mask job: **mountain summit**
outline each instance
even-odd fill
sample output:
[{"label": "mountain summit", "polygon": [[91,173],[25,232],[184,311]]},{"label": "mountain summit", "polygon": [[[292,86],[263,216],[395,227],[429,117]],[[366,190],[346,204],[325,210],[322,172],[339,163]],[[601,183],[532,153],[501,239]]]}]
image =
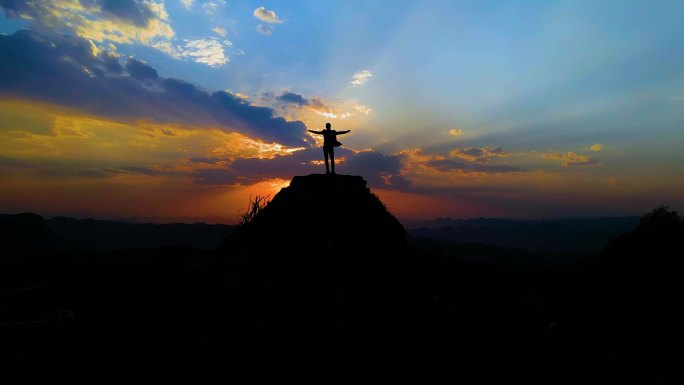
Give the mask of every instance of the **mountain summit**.
[{"label": "mountain summit", "polygon": [[372,319],[379,321],[385,319],[383,307],[377,307],[378,302],[386,303],[389,275],[405,248],[405,231],[401,224],[369,189],[365,180],[359,176],[313,174],[294,177],[289,186],[283,189],[249,222],[240,226],[229,236],[221,249],[222,258],[216,259],[216,272],[225,272],[223,282],[231,288],[224,291],[236,314],[246,314],[242,328],[248,329],[256,325],[265,325],[265,329],[296,328],[309,332],[335,326],[347,328],[360,322],[367,327]]},{"label": "mountain summit", "polygon": [[403,226],[387,209],[377,196],[371,193],[366,181],[360,176],[311,174],[306,176],[295,176],[288,187],[283,188],[252,221],[239,227],[223,246],[230,255],[274,256],[280,255],[332,258],[339,255],[348,258],[362,256],[376,260],[390,258],[403,248],[406,236]]}]

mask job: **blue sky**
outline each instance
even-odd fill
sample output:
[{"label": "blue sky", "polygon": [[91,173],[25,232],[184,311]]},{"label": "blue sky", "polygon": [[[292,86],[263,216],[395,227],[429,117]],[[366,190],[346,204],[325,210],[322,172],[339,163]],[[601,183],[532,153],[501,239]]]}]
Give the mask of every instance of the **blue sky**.
[{"label": "blue sky", "polygon": [[[104,52],[120,64],[122,71],[100,75],[110,83],[137,81],[135,95],[120,94],[132,107],[114,112],[83,104],[88,95],[74,95],[78,103],[59,99],[46,84],[53,82],[40,67],[46,88],[0,80],[0,110],[8,121],[24,121],[9,104],[28,103],[33,117],[42,111],[53,127],[55,116],[78,117],[131,125],[131,136],[145,124],[166,124],[195,133],[216,130],[255,141],[269,158],[262,165],[282,172],[236,178],[242,160],[257,156],[234,149],[225,156],[224,144],[188,144],[183,148],[195,158],[218,159],[198,167],[167,148],[163,157],[140,158],[134,166],[113,155],[99,162],[43,155],[22,146],[20,132],[39,133],[5,123],[5,135],[15,141],[0,150],[6,165],[26,162],[61,175],[103,175],[97,183],[123,183],[125,177],[122,167],[175,170],[145,175],[155,180],[184,181],[192,191],[193,175],[225,176],[215,195],[230,190],[235,201],[256,184],[284,180],[303,170],[279,166],[298,148],[308,154],[316,139],[305,134],[305,128],[320,129],[327,120],[336,128],[353,130],[345,139],[350,164],[367,165],[353,171],[369,177],[401,216],[547,216],[636,214],[664,201],[676,207],[684,202],[682,139],[684,124],[684,3],[677,1],[388,1],[59,0],[55,1],[1,0],[0,32],[10,48],[22,28],[61,47],[68,47],[65,35],[94,45],[92,67],[102,66]],[[5,210],[30,208],[32,202],[20,200],[26,181],[18,185]],[[0,69],[5,77],[18,77],[20,49]],[[365,151],[393,161],[376,170],[356,158],[368,156]],[[187,91],[170,91],[174,82],[173,78],[191,85],[191,91],[207,93],[189,102]],[[131,78],[136,62],[157,71],[154,79]],[[54,135],[34,138],[63,154]],[[285,103],[284,94],[299,94],[301,103]],[[62,211],[108,215],[70,206]],[[17,179],[8,165],[1,175],[9,181]],[[421,202],[422,212],[410,209],[403,202]],[[207,99],[215,91],[224,91],[231,97]],[[107,137],[107,133],[93,130],[91,138]],[[87,90],[96,80],[82,79]],[[131,217],[160,215],[130,212]],[[88,152],[88,146],[79,142],[79,151]],[[60,203],[47,207],[59,213]]]}]

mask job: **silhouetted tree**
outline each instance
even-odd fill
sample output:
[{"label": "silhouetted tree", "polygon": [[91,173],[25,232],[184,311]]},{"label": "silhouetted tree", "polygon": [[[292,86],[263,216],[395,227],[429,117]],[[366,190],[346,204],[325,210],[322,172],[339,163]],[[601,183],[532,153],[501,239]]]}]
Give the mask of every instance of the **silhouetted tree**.
[{"label": "silhouetted tree", "polygon": [[636,230],[658,230],[663,231],[675,229],[680,225],[680,221],[677,212],[669,209],[667,206],[661,204],[653,209],[652,211],[646,214],[640,219],[640,223]]}]

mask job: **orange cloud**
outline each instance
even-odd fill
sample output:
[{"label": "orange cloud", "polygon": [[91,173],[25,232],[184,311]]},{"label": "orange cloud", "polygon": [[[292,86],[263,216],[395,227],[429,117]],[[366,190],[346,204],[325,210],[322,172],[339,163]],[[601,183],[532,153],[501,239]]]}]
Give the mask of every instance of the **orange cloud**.
[{"label": "orange cloud", "polygon": [[196,128],[191,126],[158,124],[147,121],[121,123],[50,105],[0,99],[0,114],[7,118],[0,122],[0,194],[0,212],[33,211],[45,215],[68,215],[160,221],[202,221],[233,223],[250,195],[273,195],[288,182],[278,178],[267,178],[247,186],[233,185],[201,185],[194,182],[193,176],[201,169],[225,170],[232,161],[243,158],[266,159],[294,153],[300,149],[261,141],[236,132],[226,132],[220,129]]},{"label": "orange cloud", "polygon": [[191,158],[219,158],[226,161],[241,158],[269,158],[292,153],[302,148],[290,147],[274,142],[268,143],[237,132],[229,132],[216,128],[200,128],[177,124],[161,124],[145,121],[122,123],[98,117],[88,116],[75,111],[46,104],[0,100],[0,113],[8,117],[0,123],[0,156],[30,160],[38,160],[44,164],[49,161],[51,167],[66,167],[67,161],[74,173],[81,171],[79,164],[86,165],[83,169],[123,167],[127,166],[174,165],[185,163]]},{"label": "orange cloud", "polygon": [[579,154],[575,152],[567,152],[563,154],[561,153],[548,153],[542,154],[542,157],[547,159],[560,160],[563,167],[574,166],[592,165],[600,163],[598,159],[588,157],[584,155]]},{"label": "orange cloud", "polygon": [[511,155],[500,147],[493,148],[487,147],[477,148],[473,148],[455,149],[450,152],[450,156],[456,158],[460,158],[472,162],[487,163],[491,158],[500,157],[505,157]]}]

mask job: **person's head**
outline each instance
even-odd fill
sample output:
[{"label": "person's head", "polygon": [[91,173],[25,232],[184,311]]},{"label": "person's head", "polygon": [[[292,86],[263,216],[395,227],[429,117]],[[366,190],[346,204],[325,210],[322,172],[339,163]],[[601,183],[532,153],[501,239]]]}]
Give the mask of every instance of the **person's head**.
[{"label": "person's head", "polygon": [[331,129],[331,124],[330,123],[326,123],[326,129],[329,129],[327,130]]}]

